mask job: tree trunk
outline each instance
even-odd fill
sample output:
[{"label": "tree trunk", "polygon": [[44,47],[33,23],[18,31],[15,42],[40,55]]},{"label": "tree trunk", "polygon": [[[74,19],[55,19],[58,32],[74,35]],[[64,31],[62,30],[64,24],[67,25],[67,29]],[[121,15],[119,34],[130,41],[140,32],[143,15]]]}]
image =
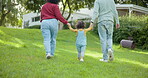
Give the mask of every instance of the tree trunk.
[{"label": "tree trunk", "polygon": [[2,15],[0,21],[0,26],[2,26],[5,19],[6,15],[10,13],[10,9],[7,13],[3,14]]},{"label": "tree trunk", "polygon": [[67,0],[69,10],[69,14],[67,18],[66,17],[67,21],[71,15],[72,11],[72,9],[71,9],[69,0]]},{"label": "tree trunk", "polygon": [[6,15],[3,14],[1,17],[0,22],[0,26],[4,25],[3,24],[3,20],[4,21]]},{"label": "tree trunk", "polygon": [[62,11],[62,15],[64,15],[65,10],[66,6],[66,2],[68,1],[65,1],[65,4],[63,0],[62,0],[63,10]]},{"label": "tree trunk", "polygon": [[10,10],[8,10],[5,14],[4,10],[4,7],[6,7],[6,5],[2,5],[2,10],[1,14],[2,14],[0,18],[0,26],[2,26],[5,19],[6,15],[10,13]]}]

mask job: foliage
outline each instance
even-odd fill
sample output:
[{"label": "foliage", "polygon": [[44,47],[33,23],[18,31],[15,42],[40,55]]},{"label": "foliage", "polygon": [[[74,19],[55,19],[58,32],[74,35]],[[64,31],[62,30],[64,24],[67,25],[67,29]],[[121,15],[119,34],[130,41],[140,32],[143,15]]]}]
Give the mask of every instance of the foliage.
[{"label": "foliage", "polygon": [[[93,7],[94,0],[61,0],[62,4],[62,13],[63,15],[65,11],[69,11],[67,12],[69,13],[67,17],[64,18],[68,19],[73,11],[78,10],[81,8],[89,8]],[[47,1],[41,0],[27,0],[25,4],[26,4],[26,9],[37,12],[40,12],[41,8],[41,6]]]},{"label": "foliage", "polygon": [[35,25],[33,26],[29,26],[25,28],[29,29],[40,29],[40,25]]},{"label": "foliage", "polygon": [[115,43],[119,43],[122,39],[128,39],[128,37],[133,37],[134,42],[135,42],[137,47],[144,49],[148,49],[148,42],[147,44],[148,40],[148,33],[147,35],[148,31],[147,32],[148,28],[148,17],[147,15],[143,16],[138,16],[134,15],[130,17],[128,16],[126,16],[120,17],[120,25],[121,25],[120,29],[116,30],[115,28],[114,31],[114,41]]},{"label": "foliage", "polygon": [[0,26],[10,26],[8,25],[15,26],[20,26],[20,20],[22,13],[26,12],[24,8],[23,7],[24,4],[23,4],[25,0],[1,0],[0,3]]},{"label": "foliage", "polygon": [[88,43],[85,54],[84,62],[79,62],[77,59],[77,52],[75,44],[75,34],[77,33],[72,32],[69,30],[63,30],[59,31],[57,38],[57,45],[55,55],[54,57],[48,60],[45,57],[45,53],[41,31],[36,29],[12,29],[1,27],[0,28],[0,60],[0,71],[1,69],[0,77],[3,78],[122,78],[147,78],[148,67],[148,63],[147,58],[148,51],[143,51],[138,49],[134,50],[132,50],[124,48],[119,48],[119,46],[118,45],[114,45],[115,55],[115,60],[112,62],[107,63],[101,62],[97,59],[101,59],[102,57],[101,49],[99,40],[96,34],[91,33],[93,32],[88,32],[87,35],[87,41]]},{"label": "foliage", "polygon": [[116,3],[125,4],[133,4],[145,7],[148,7],[147,3],[148,5],[148,0],[115,0]]},{"label": "foliage", "polygon": [[[121,43],[119,42],[123,39],[126,39],[127,41],[128,37],[132,37],[136,45],[136,47],[143,49],[148,49],[148,42],[147,44],[148,40],[148,33],[147,35],[148,31],[148,16],[146,15],[140,16],[132,15],[131,17],[127,16],[123,16],[119,18],[120,22],[120,26],[121,25],[119,29],[116,29],[114,25],[114,29],[113,38],[114,43]],[[97,34],[98,34],[98,30],[97,26],[98,28],[97,23],[94,28],[94,32]]]}]

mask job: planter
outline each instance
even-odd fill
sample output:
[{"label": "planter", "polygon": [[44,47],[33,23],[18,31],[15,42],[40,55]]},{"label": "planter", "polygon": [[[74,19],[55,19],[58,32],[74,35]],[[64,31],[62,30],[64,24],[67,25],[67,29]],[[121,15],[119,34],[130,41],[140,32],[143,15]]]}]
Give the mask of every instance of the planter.
[{"label": "planter", "polygon": [[120,44],[122,47],[134,49],[135,47],[135,43],[131,40],[121,40]]}]

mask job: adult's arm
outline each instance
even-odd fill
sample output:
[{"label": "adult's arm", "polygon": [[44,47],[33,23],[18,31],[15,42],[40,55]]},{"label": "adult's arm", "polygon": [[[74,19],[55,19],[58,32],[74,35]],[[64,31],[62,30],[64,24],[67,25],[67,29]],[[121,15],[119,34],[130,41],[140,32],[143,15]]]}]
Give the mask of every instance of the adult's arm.
[{"label": "adult's arm", "polygon": [[115,4],[114,0],[112,0],[113,6],[112,7],[112,11],[114,15],[114,18],[116,22],[116,24],[120,24],[119,21],[118,14]]},{"label": "adult's arm", "polygon": [[64,18],[60,12],[59,6],[57,5],[55,5],[55,7],[54,11],[56,19],[63,23],[63,24],[67,24],[69,22],[65,19]]},{"label": "adult's arm", "polygon": [[93,13],[91,21],[92,22],[96,21],[95,20],[99,15],[99,4],[98,0],[95,0],[94,5]]}]

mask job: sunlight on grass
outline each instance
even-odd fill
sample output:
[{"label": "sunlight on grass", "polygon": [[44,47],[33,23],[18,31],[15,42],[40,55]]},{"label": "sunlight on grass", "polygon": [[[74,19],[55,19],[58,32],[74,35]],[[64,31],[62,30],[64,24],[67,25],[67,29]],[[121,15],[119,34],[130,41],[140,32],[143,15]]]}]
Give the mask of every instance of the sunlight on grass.
[{"label": "sunlight on grass", "polygon": [[116,59],[122,62],[130,63],[133,64],[141,66],[145,68],[148,68],[148,64],[144,64],[140,62],[136,61],[134,61],[123,58],[124,59]]},{"label": "sunlight on grass", "polygon": [[131,52],[143,54],[148,54],[148,52],[144,52],[132,50]]},{"label": "sunlight on grass", "polygon": [[33,45],[40,48],[44,48],[44,45],[33,43]]},{"label": "sunlight on grass", "polygon": [[93,58],[99,58],[97,57],[101,58],[102,57],[102,53],[99,53],[95,51],[87,50],[85,54],[85,55],[90,56]]},{"label": "sunlight on grass", "polygon": [[14,37],[11,39],[13,39],[19,43],[20,44],[24,44],[24,42],[23,42],[19,39]]},{"label": "sunlight on grass", "polygon": [[4,32],[0,30],[0,34],[5,35],[5,33]]},{"label": "sunlight on grass", "polygon": [[38,34],[41,34],[40,30],[19,29],[12,29],[0,27],[0,60],[1,58],[0,65],[0,78],[147,78],[148,68],[148,64],[147,57],[148,51],[146,50],[137,49],[133,50],[125,48],[121,48],[119,44],[114,44],[113,47],[115,55],[115,59],[113,62],[105,63],[99,61],[100,58],[102,58],[102,54],[101,47],[98,35],[91,33],[88,32],[87,37],[88,35],[88,44],[86,48],[84,62],[82,62],[78,61],[77,56],[78,53],[75,44],[75,33],[72,32],[68,30],[60,30],[58,34],[56,49],[55,56],[52,58],[47,60],[45,55],[45,51],[43,42],[43,38]]},{"label": "sunlight on grass", "polygon": [[[0,34],[1,34],[5,37],[6,37],[8,38],[4,41],[5,40],[0,39],[0,43],[7,45],[13,46],[17,48],[24,47],[25,47],[24,43],[19,39],[6,34],[2,31],[0,29]],[[4,38],[4,39],[5,39],[6,38]],[[6,42],[6,40],[7,40],[7,41]],[[9,41],[8,42],[8,40],[9,40]],[[16,42],[18,43],[15,43]]]},{"label": "sunlight on grass", "polygon": [[0,43],[13,46],[17,48],[23,47],[26,46],[22,44],[12,43],[14,42],[2,41],[0,38]]}]

